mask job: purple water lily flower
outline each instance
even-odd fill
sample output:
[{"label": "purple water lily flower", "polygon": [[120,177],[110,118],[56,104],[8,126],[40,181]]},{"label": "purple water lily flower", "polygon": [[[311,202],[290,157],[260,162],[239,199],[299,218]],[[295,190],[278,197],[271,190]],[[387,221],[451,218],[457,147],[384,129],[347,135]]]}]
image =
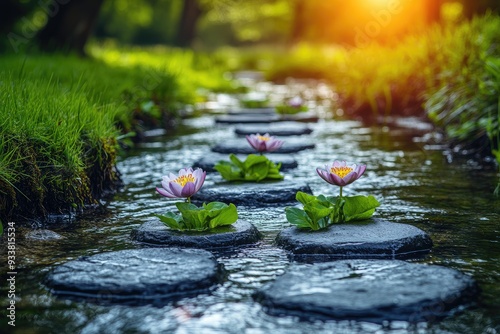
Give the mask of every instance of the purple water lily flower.
[{"label": "purple water lily flower", "polygon": [[184,168],[179,170],[178,175],[171,173],[167,176],[163,176],[162,183],[161,181],[162,188],[156,188],[157,192],[162,195],[169,198],[188,198],[188,202],[190,197],[199,191],[205,180],[206,176],[206,172],[199,168],[194,169],[190,168]]},{"label": "purple water lily flower", "polygon": [[282,146],[284,142],[275,138],[274,136],[271,136],[267,133],[261,136],[258,132],[257,134],[247,135],[246,138],[249,143],[256,151],[261,152],[270,152],[278,150]]},{"label": "purple water lily flower", "polygon": [[329,183],[341,187],[345,186],[357,180],[362,176],[366,169],[366,165],[358,165],[354,164],[350,165],[347,165],[346,161],[335,161],[329,165],[325,165],[325,169],[317,168],[316,170],[319,176]]},{"label": "purple water lily flower", "polygon": [[298,108],[303,106],[304,102],[302,98],[298,96],[293,97],[288,100],[288,105],[291,107]]}]

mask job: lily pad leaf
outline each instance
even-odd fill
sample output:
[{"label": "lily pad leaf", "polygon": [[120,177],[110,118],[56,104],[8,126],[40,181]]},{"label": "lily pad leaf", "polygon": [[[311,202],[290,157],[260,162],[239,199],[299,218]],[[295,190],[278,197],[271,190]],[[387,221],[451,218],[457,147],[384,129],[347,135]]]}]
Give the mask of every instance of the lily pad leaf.
[{"label": "lily pad leaf", "polygon": [[311,220],[310,219],[304,210],[292,207],[287,207],[285,210],[287,220],[292,224],[293,224],[300,228],[311,228],[312,224]]},{"label": "lily pad leaf", "polygon": [[173,229],[179,230],[183,230],[182,223],[183,223],[181,215],[175,215],[177,214],[170,212],[168,212],[164,215],[154,215],[159,218],[161,222],[162,222],[169,227]]},{"label": "lily pad leaf", "polygon": [[343,208],[345,219],[346,222],[350,221],[359,220],[364,220],[369,218],[374,214],[375,210],[381,204],[375,198],[374,196],[367,196],[357,195],[359,196],[342,197],[345,201]]},{"label": "lily pad leaf", "polygon": [[219,161],[214,167],[226,181],[235,181],[258,182],[268,179],[275,180],[285,178],[279,172],[281,166],[281,162],[277,165],[264,156],[252,154],[248,155],[245,161],[239,160],[233,153],[229,157],[229,161]]}]

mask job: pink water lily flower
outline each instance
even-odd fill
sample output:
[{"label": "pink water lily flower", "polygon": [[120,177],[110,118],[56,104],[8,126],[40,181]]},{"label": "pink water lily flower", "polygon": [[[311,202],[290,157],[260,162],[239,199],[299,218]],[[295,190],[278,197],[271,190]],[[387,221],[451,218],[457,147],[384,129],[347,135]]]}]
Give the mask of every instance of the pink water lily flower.
[{"label": "pink water lily flower", "polygon": [[190,168],[184,168],[178,171],[178,175],[171,173],[167,176],[163,176],[162,183],[161,181],[162,188],[156,188],[157,192],[162,195],[169,198],[189,198],[200,190],[206,178],[206,172],[199,168],[194,169]]},{"label": "pink water lily flower", "polygon": [[298,96],[296,96],[294,97],[289,99],[288,101],[288,105],[295,108],[299,108],[299,107],[303,106],[304,102],[302,98]]},{"label": "pink water lily flower", "polygon": [[345,186],[357,180],[362,176],[366,169],[366,165],[359,165],[354,164],[350,165],[347,165],[346,161],[335,161],[331,164],[325,165],[325,169],[317,168],[316,170],[319,176],[327,182],[334,185],[341,187]]},{"label": "pink water lily flower", "polygon": [[248,142],[256,151],[261,152],[270,152],[278,150],[282,146],[284,142],[275,138],[274,136],[270,136],[269,133],[262,135],[258,133],[256,134],[247,135],[246,138]]}]

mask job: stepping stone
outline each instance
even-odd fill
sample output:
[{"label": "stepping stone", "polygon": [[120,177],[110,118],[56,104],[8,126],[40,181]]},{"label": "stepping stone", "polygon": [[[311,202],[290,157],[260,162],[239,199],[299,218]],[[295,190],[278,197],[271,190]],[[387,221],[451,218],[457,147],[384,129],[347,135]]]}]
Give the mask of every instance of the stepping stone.
[{"label": "stepping stone", "polygon": [[446,316],[452,313],[455,307],[471,301],[478,292],[474,279],[453,269],[439,266],[410,263],[398,260],[343,260],[316,264],[293,264],[286,273],[255,293],[254,298],[265,306],[265,311],[274,315],[292,315],[307,320],[318,320],[345,319],[380,323],[386,321],[407,321],[411,322],[432,321]]},{"label": "stepping stone", "polygon": [[235,133],[239,135],[247,135],[259,133],[262,134],[268,133],[272,136],[295,136],[309,134],[313,131],[308,127],[309,126],[300,123],[294,122],[280,122],[278,123],[272,123],[268,125],[244,125],[236,127]]},{"label": "stepping stone", "polygon": [[251,224],[245,221],[239,220],[231,226],[222,226],[216,229],[200,232],[182,232],[170,229],[158,219],[156,220],[148,221],[132,232],[132,238],[143,243],[181,247],[199,248],[208,249],[216,248],[235,247],[247,244],[253,244],[260,240],[261,235],[257,229]]},{"label": "stepping stone", "polygon": [[276,115],[276,109],[271,107],[267,107],[269,108],[247,108],[233,109],[228,111],[227,114],[230,115],[246,115],[244,116],[250,115],[248,116],[256,115],[260,116],[265,115]]},{"label": "stepping stone", "polygon": [[259,123],[265,123],[278,122],[282,119],[277,115],[258,114],[260,115],[226,115],[215,117],[215,122],[222,124],[238,124]]},{"label": "stepping stone", "polygon": [[362,258],[366,259],[373,258],[410,258],[426,254],[432,249],[432,240],[425,232],[412,225],[397,223],[393,223],[378,219],[371,219],[363,222],[343,224],[336,224],[325,230],[315,231],[308,231],[293,227],[282,230],[276,237],[276,244],[281,247],[291,252],[290,256],[295,260],[304,261],[321,261],[344,258]]},{"label": "stepping stone", "polygon": [[307,112],[303,112],[295,114],[286,115],[286,114],[281,116],[281,119],[284,121],[308,122],[318,122],[319,118],[315,112],[311,111]]},{"label": "stepping stone", "polygon": [[216,283],[220,281],[222,274],[221,268],[211,253],[207,251],[198,249],[160,248],[143,248],[103,253],[74,260],[58,266],[48,274],[46,282],[54,294],[69,298],[78,299],[82,298],[99,303],[109,304],[114,303],[125,303],[131,305],[153,304],[162,305],[169,301],[206,292]]},{"label": "stepping stone", "polygon": [[[235,154],[256,154],[256,152],[244,138],[237,138],[239,139],[230,140],[220,143],[210,149],[214,152],[228,154],[232,153]],[[265,154],[273,154],[280,153],[284,154],[293,153],[308,149],[313,149],[315,146],[315,144],[305,141],[302,139],[286,139],[282,147],[277,150],[273,152],[265,152]]]},{"label": "stepping stone", "polygon": [[[229,161],[229,155],[227,154],[210,153],[210,154],[204,156],[193,164],[193,168],[201,168],[208,172],[215,172],[214,167],[220,160]],[[269,157],[272,162],[277,163],[282,163],[280,171],[292,169],[297,167],[298,165],[297,161],[288,155],[280,154],[274,154]],[[241,155],[241,154],[236,156],[243,161],[246,159],[247,155]]]},{"label": "stepping stone", "polygon": [[53,231],[45,229],[37,229],[26,233],[25,238],[29,240],[40,241],[50,241],[57,240],[65,238],[64,237],[57,233]]},{"label": "stepping stone", "polygon": [[205,202],[219,201],[227,204],[232,203],[236,205],[241,205],[257,207],[262,206],[276,206],[296,202],[295,196],[297,191],[307,192],[311,192],[310,188],[305,182],[301,182],[285,180],[275,181],[253,183],[255,182],[230,182],[216,183],[212,186],[203,187],[199,192],[192,197],[193,201],[198,203]]}]

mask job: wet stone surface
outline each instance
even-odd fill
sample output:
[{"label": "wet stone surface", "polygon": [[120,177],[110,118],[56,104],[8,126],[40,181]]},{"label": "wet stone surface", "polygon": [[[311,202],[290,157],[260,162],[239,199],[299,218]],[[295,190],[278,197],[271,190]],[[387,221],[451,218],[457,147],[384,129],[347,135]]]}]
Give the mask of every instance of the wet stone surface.
[{"label": "wet stone surface", "polygon": [[130,305],[154,304],[161,305],[172,300],[208,291],[214,284],[220,281],[222,274],[222,269],[210,252],[198,249],[162,248],[145,248],[103,253],[74,260],[58,266],[48,274],[45,284],[51,289],[54,294],[72,299],[85,299],[99,304],[118,303],[124,303]]},{"label": "wet stone surface", "polygon": [[276,109],[272,107],[267,107],[265,108],[244,108],[232,109],[227,112],[228,115],[250,116],[252,116],[259,115],[257,116],[266,115],[276,115]]},{"label": "wet stone surface", "polygon": [[[254,149],[251,147],[245,138],[239,138],[237,139],[231,140],[215,145],[212,149],[213,152],[228,154],[232,153],[235,154],[247,154],[256,153]],[[275,154],[279,153],[283,154],[294,153],[309,149],[313,149],[315,146],[315,144],[303,139],[295,139],[286,139],[282,147],[277,150],[273,152],[267,152],[264,154]]]},{"label": "wet stone surface", "polygon": [[280,181],[264,182],[255,183],[251,182],[243,183],[233,183],[227,182],[217,183],[212,186],[203,187],[199,192],[192,197],[193,202],[207,202],[218,201],[226,203],[232,203],[236,205],[242,205],[254,207],[265,206],[276,206],[289,204],[295,201],[296,191],[308,192],[309,194],[311,190],[307,183],[287,180]]},{"label": "wet stone surface", "polygon": [[312,129],[307,125],[295,122],[280,122],[276,123],[272,123],[267,125],[240,125],[235,128],[235,133],[242,136],[247,135],[259,133],[262,134],[268,133],[272,136],[293,136],[304,135],[312,133]]},{"label": "wet stone surface", "polygon": [[398,223],[393,223],[378,219],[372,219],[364,222],[334,225],[325,230],[316,231],[302,230],[295,227],[286,228],[277,235],[276,240],[277,245],[291,252],[291,258],[300,261],[325,261],[342,258],[407,258],[416,257],[428,253],[432,247],[432,240],[425,232],[411,225]]},{"label": "wet stone surface", "polygon": [[64,238],[64,237],[57,233],[53,231],[45,229],[39,229],[28,232],[25,236],[25,238],[29,240],[38,241],[47,241],[58,240]]},{"label": "wet stone surface", "polygon": [[281,116],[281,120],[284,121],[292,121],[310,123],[318,122],[319,118],[315,112],[309,111],[307,112],[302,112],[295,114],[286,115],[286,114]]},{"label": "wet stone surface", "polygon": [[219,116],[215,118],[215,122],[221,124],[235,124],[264,123],[278,122],[282,119],[277,115],[258,114],[252,115],[245,114],[243,115],[227,115]]},{"label": "wet stone surface", "polygon": [[457,306],[469,303],[477,293],[476,284],[472,278],[453,269],[439,266],[410,263],[398,260],[340,260],[340,261],[312,264],[293,264],[286,273],[255,293],[254,297],[264,305],[266,311],[274,315],[294,315],[306,320],[325,319],[352,319],[379,323],[394,320],[414,322],[435,320],[453,313]]},{"label": "wet stone surface", "polygon": [[248,222],[240,220],[230,226],[222,226],[216,229],[200,232],[186,232],[176,231],[169,228],[159,220],[153,220],[145,223],[132,232],[132,238],[143,243],[181,247],[200,248],[207,249],[229,247],[237,247],[242,245],[253,244],[260,240],[261,236],[259,232],[253,225]]},{"label": "wet stone surface", "polygon": [[[208,172],[216,172],[214,167],[220,160],[229,161],[229,154],[210,153],[210,154],[204,156],[193,164],[193,167],[198,167]],[[273,154],[269,156],[269,159],[275,163],[282,163],[280,171],[292,169],[297,167],[298,165],[297,161],[292,157],[288,155],[282,154]],[[242,161],[246,160],[247,155],[241,154],[236,156]]]}]

